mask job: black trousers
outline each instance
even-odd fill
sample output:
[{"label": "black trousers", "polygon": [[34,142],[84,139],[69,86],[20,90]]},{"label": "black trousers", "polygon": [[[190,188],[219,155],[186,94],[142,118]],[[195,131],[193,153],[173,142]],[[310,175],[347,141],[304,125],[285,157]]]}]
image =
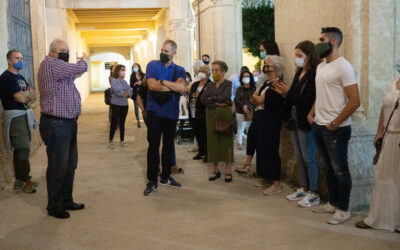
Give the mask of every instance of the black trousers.
[{"label": "black trousers", "polygon": [[146,119],[148,128],[147,131],[147,137],[149,145],[147,155],[147,177],[149,181],[153,183],[157,183],[158,175],[158,167],[160,156],[159,147],[160,149],[161,137],[163,142],[161,157],[162,171],[161,178],[165,179],[169,177],[171,173],[171,168],[173,164],[174,144],[174,136],[175,136],[177,120],[173,120],[165,118],[160,117],[148,110]]},{"label": "black trousers", "polygon": [[123,106],[115,105],[111,104],[110,106],[112,114],[111,124],[110,127],[110,131],[109,140],[113,140],[116,129],[119,123],[120,135],[120,140],[124,142],[125,122],[127,115],[129,106]]},{"label": "black trousers", "polygon": [[193,129],[198,145],[199,150],[199,154],[206,156],[207,154],[207,134],[206,119],[205,117],[203,118],[195,118],[191,120],[192,122]]},{"label": "black trousers", "polygon": [[42,139],[46,146],[46,151],[48,159],[48,165],[46,175],[48,195],[48,203],[47,210],[50,212],[62,209],[64,205],[73,202],[73,187],[75,172],[78,162],[77,133],[77,120],[72,120],[50,117],[42,114],[40,120],[40,134]]},{"label": "black trousers", "polygon": [[246,155],[250,155],[254,157],[254,156],[256,149],[256,138],[257,136],[256,131],[254,125],[254,117],[253,115],[253,120],[249,127],[247,137]]}]

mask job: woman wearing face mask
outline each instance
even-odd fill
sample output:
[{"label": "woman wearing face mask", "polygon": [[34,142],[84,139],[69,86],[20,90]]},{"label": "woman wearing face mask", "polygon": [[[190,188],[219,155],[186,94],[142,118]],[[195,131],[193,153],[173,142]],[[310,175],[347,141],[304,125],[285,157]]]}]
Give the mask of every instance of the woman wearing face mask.
[{"label": "woman wearing face mask", "polygon": [[[381,152],[376,165],[375,170],[374,185],[370,205],[370,209],[368,217],[356,223],[357,228],[367,229],[370,228],[387,230],[394,232],[400,233],[400,169],[399,165],[400,159],[400,83],[400,76],[387,88],[383,101],[383,106],[381,110],[377,132],[374,141],[375,147],[380,140],[381,142]],[[395,67],[400,74],[400,60]]]},{"label": "woman wearing face mask", "polygon": [[[264,67],[266,58],[269,56],[275,55],[279,56],[280,54],[278,46],[276,41],[265,40],[260,43],[260,57],[263,61],[261,67],[261,71],[258,77],[257,81],[255,80],[257,91],[262,86],[264,82],[268,80],[268,75],[265,71]],[[246,160],[241,166],[236,169],[243,173],[247,173],[250,169],[251,163],[255,153],[256,148],[255,141],[255,134],[251,133],[252,129],[252,124],[250,124],[247,137],[246,154]],[[256,186],[262,186],[261,182],[256,182]],[[259,104],[259,109],[261,106]]]},{"label": "woman wearing face mask", "polygon": [[272,180],[272,185],[263,191],[265,195],[273,195],[282,192],[282,187],[280,182],[281,176],[281,163],[279,154],[280,134],[281,123],[280,112],[283,105],[283,97],[273,90],[272,84],[278,82],[283,72],[283,59],[278,56],[268,56],[265,61],[264,72],[268,74],[269,80],[264,83],[253,95],[251,98],[252,103],[256,105],[252,123],[253,127],[250,133],[254,133],[255,142],[257,154],[256,155],[256,165],[257,175],[265,180]]},{"label": "woman wearing face mask", "polygon": [[111,99],[112,119],[110,127],[109,143],[108,146],[111,150],[115,148],[113,141],[114,135],[118,124],[119,124],[120,134],[120,145],[124,147],[128,146],[124,140],[125,124],[126,117],[128,112],[128,98],[132,96],[132,89],[124,79],[125,77],[125,66],[118,64],[114,69],[112,74],[111,83],[111,89],[112,94]]},{"label": "woman wearing face mask", "polygon": [[145,75],[142,71],[141,66],[137,63],[135,63],[132,68],[132,72],[130,78],[130,86],[133,90],[132,96],[131,98],[133,99],[135,111],[135,116],[137,121],[137,125],[139,129],[141,127],[139,113],[139,106],[137,102],[138,91],[143,80],[145,76]]},{"label": "woman wearing face mask", "polygon": [[242,145],[243,137],[245,137],[244,132],[245,128],[250,124],[252,118],[252,114],[254,110],[254,106],[250,102],[250,98],[256,89],[253,76],[250,72],[244,71],[240,76],[240,82],[241,86],[237,89],[234,101],[235,101],[236,115],[238,126],[237,141],[238,139],[238,149],[242,151]]},{"label": "woman wearing face mask", "polygon": [[295,46],[295,63],[297,67],[295,76],[290,89],[284,82],[277,82],[273,84],[273,90],[280,94],[286,101],[291,112],[291,116],[292,142],[300,170],[301,186],[296,192],[287,196],[287,200],[298,201],[298,205],[302,207],[311,207],[320,203],[320,199],[318,195],[318,168],[316,160],[316,147],[312,130],[310,125],[307,119],[307,115],[311,109],[315,100],[316,93],[315,84],[316,68],[321,61],[315,50],[315,45],[309,41],[304,41]]},{"label": "woman wearing face mask", "polygon": [[207,161],[213,163],[213,173],[209,180],[214,181],[222,176],[218,166],[219,162],[226,162],[226,169],[225,182],[232,182],[232,171],[231,167],[234,159],[233,148],[232,103],[231,99],[232,83],[228,80],[225,79],[225,75],[228,70],[228,67],[224,61],[214,61],[212,64],[212,68],[214,83],[209,83],[202,96],[201,97],[201,102],[207,107],[206,112],[207,134]]},{"label": "woman wearing face mask", "polygon": [[189,118],[194,130],[194,134],[198,145],[199,150],[197,155],[193,157],[194,160],[198,160],[203,158],[203,162],[207,162],[207,139],[206,116],[206,106],[200,101],[201,97],[205,91],[206,87],[211,81],[209,80],[210,74],[210,69],[208,65],[204,65],[199,68],[198,77],[201,81],[194,82],[190,88],[189,97]]}]

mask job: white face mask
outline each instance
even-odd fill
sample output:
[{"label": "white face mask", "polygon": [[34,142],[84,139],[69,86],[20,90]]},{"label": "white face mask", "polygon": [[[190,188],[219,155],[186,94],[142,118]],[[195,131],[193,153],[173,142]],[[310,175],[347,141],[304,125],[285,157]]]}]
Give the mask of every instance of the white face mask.
[{"label": "white face mask", "polygon": [[258,76],[254,77],[254,80],[257,84],[258,80],[258,77],[256,77]]},{"label": "white face mask", "polygon": [[207,77],[205,73],[201,72],[198,73],[198,78],[201,80],[206,79],[206,77]]},{"label": "white face mask", "polygon": [[136,74],[139,70],[138,67],[134,67],[133,70]]},{"label": "white face mask", "polygon": [[250,77],[244,77],[242,80],[244,84],[249,84],[250,82]]},{"label": "white face mask", "polygon": [[302,68],[304,67],[305,63],[305,59],[303,58],[296,58],[296,59],[295,63],[297,67]]}]

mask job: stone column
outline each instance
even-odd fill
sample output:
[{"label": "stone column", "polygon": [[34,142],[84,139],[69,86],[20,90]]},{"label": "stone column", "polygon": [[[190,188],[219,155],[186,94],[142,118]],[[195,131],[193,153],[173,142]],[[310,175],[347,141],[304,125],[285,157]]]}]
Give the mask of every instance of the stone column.
[{"label": "stone column", "polygon": [[[200,40],[197,38],[197,44],[200,44],[201,52],[203,54],[210,54],[212,60],[223,60],[228,64],[229,70],[227,76],[231,74],[239,71],[242,64],[243,39],[242,34],[242,15],[241,0],[200,0],[200,28]],[[198,25],[198,2],[194,1],[192,5],[195,11],[196,19],[196,25]]]},{"label": "stone column", "polygon": [[169,0],[169,14],[168,12],[169,20],[169,38],[175,41],[178,45],[177,54],[174,60],[178,65],[183,66],[186,70],[190,72],[193,64],[193,43],[192,38],[194,27],[194,20],[192,15],[189,1],[175,0]]}]

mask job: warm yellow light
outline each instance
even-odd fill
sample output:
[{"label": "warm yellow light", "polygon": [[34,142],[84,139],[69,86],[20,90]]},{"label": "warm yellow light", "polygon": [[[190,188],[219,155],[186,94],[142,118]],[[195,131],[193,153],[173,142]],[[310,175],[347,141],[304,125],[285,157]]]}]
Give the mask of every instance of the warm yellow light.
[{"label": "warm yellow light", "polygon": [[140,47],[139,46],[135,46],[134,50],[139,53],[140,51]]},{"label": "warm yellow light", "polygon": [[141,47],[142,46],[143,47],[147,47],[147,41],[143,40],[140,42]]},{"label": "warm yellow light", "polygon": [[155,43],[156,39],[155,35],[152,33],[151,32],[148,38],[150,42]]}]

